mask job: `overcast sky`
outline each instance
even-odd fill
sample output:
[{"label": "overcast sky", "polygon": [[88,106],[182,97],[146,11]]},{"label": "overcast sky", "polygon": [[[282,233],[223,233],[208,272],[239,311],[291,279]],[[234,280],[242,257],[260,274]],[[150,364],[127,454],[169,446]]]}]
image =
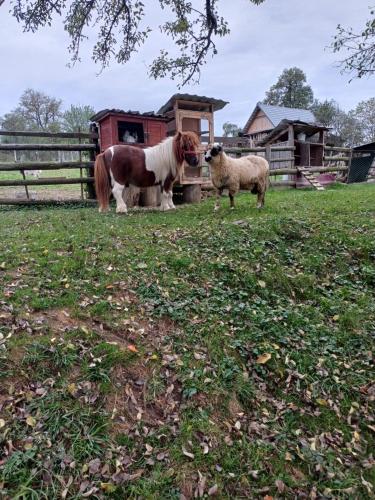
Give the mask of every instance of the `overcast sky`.
[{"label": "overcast sky", "polygon": [[[309,2],[298,0],[267,0],[260,6],[255,6],[247,0],[219,0],[220,13],[230,22],[231,34],[217,43],[219,54],[208,62],[204,68],[200,84],[178,90],[176,83],[168,79],[156,81],[147,78],[147,67],[160,48],[170,48],[168,44],[156,30],[144,47],[125,67],[114,63],[97,77],[99,69],[90,58],[90,40],[83,46],[82,61],[73,68],[68,68],[69,56],[67,50],[68,38],[60,22],[35,34],[23,33],[21,28],[9,13],[10,1],[6,0],[0,9],[0,50],[2,70],[0,80],[0,116],[16,107],[23,91],[30,87],[62,99],[65,107],[75,104],[91,104],[96,111],[105,108],[115,108],[145,111],[157,110],[176,92],[186,92],[220,98],[230,102],[225,109],[215,114],[215,130],[220,135],[222,124],[227,120],[243,126],[257,102],[263,99],[266,91],[275,82],[284,68],[298,66],[304,70],[317,99],[336,99],[344,109],[349,110],[362,100],[375,96],[375,78],[358,80],[348,83],[349,75],[341,75],[335,63],[339,57],[326,48],[332,41],[338,23],[356,28],[362,27],[369,16],[368,4],[375,4],[375,0],[313,0]],[[156,28],[162,19],[158,1],[144,0],[149,16],[146,22]],[[194,4],[202,4],[203,0],[194,0]]]}]

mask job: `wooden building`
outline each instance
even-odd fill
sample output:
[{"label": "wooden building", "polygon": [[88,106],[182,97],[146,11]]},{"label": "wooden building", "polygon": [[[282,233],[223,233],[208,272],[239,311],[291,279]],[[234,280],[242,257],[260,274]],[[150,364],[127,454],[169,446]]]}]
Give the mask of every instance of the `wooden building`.
[{"label": "wooden building", "polygon": [[316,123],[316,119],[312,112],[308,110],[295,108],[290,108],[279,106],[269,105],[258,102],[243,129],[243,134],[250,138],[250,146],[258,146],[260,142],[264,140],[283,120],[300,121],[310,124]]},{"label": "wooden building", "polygon": [[155,114],[154,112],[142,113],[131,111],[125,111],[117,109],[104,109],[91,117],[91,121],[98,124],[100,149],[102,152],[111,145],[128,144],[135,145],[141,147],[149,147],[157,144],[163,140],[167,134],[167,120],[164,116]]}]

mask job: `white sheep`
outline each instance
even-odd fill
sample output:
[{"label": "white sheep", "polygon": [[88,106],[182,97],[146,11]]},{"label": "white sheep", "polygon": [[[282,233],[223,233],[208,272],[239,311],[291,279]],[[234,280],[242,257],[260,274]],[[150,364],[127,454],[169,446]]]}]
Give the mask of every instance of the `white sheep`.
[{"label": "white sheep", "polygon": [[252,155],[239,158],[231,158],[224,152],[222,146],[216,143],[208,149],[205,155],[205,160],[210,166],[212,183],[216,189],[216,196],[215,210],[220,209],[220,198],[224,189],[229,189],[230,205],[234,210],[234,196],[241,189],[246,190],[250,190],[252,194],[257,194],[257,208],[262,208],[264,204],[265,193],[268,187],[269,165],[266,159],[262,157]]}]

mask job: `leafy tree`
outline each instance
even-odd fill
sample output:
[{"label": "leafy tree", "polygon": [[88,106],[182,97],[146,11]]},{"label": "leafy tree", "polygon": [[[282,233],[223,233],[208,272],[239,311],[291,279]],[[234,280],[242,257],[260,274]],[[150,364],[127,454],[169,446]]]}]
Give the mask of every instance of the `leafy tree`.
[{"label": "leafy tree", "polygon": [[357,106],[354,112],[355,117],[360,124],[363,134],[363,140],[366,142],[375,142],[375,98],[371,98],[366,101],[361,101]]},{"label": "leafy tree", "polygon": [[365,27],[357,33],[351,28],[346,28],[340,25],[337,26],[337,33],[331,46],[334,52],[346,52],[348,55],[340,63],[342,71],[353,74],[353,78],[361,78],[364,76],[369,76],[375,74],[375,9],[371,9],[370,14],[371,18],[366,23]]},{"label": "leafy tree", "polygon": [[[87,38],[87,34],[94,25],[99,30],[92,54],[93,59],[104,68],[114,58],[117,63],[126,63],[145,41],[153,28],[144,25],[145,17],[148,8],[139,0],[91,0],[83,2],[78,0],[69,1],[63,0],[12,0],[11,14],[22,24],[25,30],[34,32],[44,26],[59,22],[58,18],[62,16],[62,22],[70,38],[69,50],[72,56],[73,63],[79,60],[80,46],[82,41]],[[160,55],[152,62],[149,72],[153,78],[168,77],[181,79],[183,85],[190,81],[199,81],[201,69],[209,56],[217,54],[215,39],[228,35],[230,31],[226,20],[219,15],[217,6],[220,0],[201,0],[201,8],[189,0],[159,0],[159,4],[162,9],[170,11],[170,19],[160,27],[163,34],[174,42],[178,55],[170,55],[168,51],[161,49]],[[266,0],[248,0],[258,6]]]},{"label": "leafy tree", "polygon": [[334,99],[322,101],[315,99],[313,105],[311,106],[311,110],[316,118],[317,122],[324,126],[329,127],[333,126],[336,116],[339,110],[339,105]]},{"label": "leafy tree", "polygon": [[227,122],[223,124],[223,133],[224,137],[229,137],[229,136],[233,137],[237,137],[241,131],[241,129],[238,125],[228,122]]},{"label": "leafy tree", "polygon": [[83,132],[89,131],[90,117],[94,115],[95,111],[92,107],[87,105],[83,106],[77,106],[71,105],[70,109],[65,111],[62,116],[62,129],[67,132],[77,132],[79,129]]},{"label": "leafy tree", "polygon": [[274,84],[266,94],[266,98],[262,101],[266,104],[277,105],[294,108],[298,108],[307,109],[313,104],[313,92],[310,86],[306,84],[306,75],[300,68],[292,67],[283,71],[276,84]]},{"label": "leafy tree", "polygon": [[58,99],[49,96],[39,91],[31,89],[25,90],[20,99],[19,106],[5,116],[2,121],[2,127],[10,131],[14,127],[19,130],[30,130],[53,131],[58,131],[60,127],[59,120],[61,116],[61,107],[62,101]]},{"label": "leafy tree", "polygon": [[355,117],[355,112],[351,111],[345,114],[345,111],[338,109],[333,124],[332,133],[336,135],[339,139],[343,146],[352,147],[359,145],[363,142],[363,132],[360,121]]}]

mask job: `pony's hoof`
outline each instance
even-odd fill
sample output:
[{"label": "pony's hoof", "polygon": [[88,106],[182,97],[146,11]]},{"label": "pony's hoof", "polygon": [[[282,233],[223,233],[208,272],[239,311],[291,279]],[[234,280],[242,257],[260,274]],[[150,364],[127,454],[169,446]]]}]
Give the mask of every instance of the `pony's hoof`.
[{"label": "pony's hoof", "polygon": [[233,206],[231,206],[230,209],[233,210],[236,208]]},{"label": "pony's hoof", "polygon": [[214,212],[215,212],[219,211],[219,207],[215,206],[214,208]]},{"label": "pony's hoof", "polygon": [[116,213],[121,214],[127,214],[127,209],[124,207],[120,207],[116,209]]},{"label": "pony's hoof", "polygon": [[109,212],[110,210],[109,206],[108,208],[105,208],[99,207],[98,212],[101,213]]}]

